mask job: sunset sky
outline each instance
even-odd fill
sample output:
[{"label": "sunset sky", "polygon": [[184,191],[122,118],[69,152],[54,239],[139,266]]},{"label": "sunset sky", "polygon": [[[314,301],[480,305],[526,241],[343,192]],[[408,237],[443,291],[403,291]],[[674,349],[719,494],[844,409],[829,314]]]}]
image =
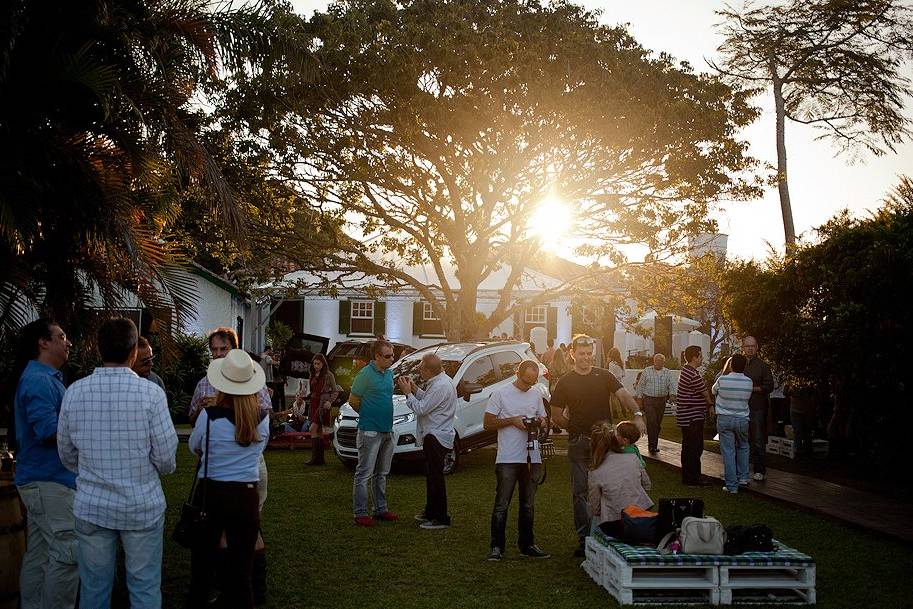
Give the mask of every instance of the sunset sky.
[{"label": "sunset sky", "polygon": [[[849,158],[837,157],[830,143],[813,141],[818,131],[803,125],[787,122],[786,137],[790,176],[790,189],[796,230],[800,235],[821,224],[840,209],[848,208],[859,216],[879,206],[883,197],[897,182],[897,176],[903,172],[913,176],[913,144],[907,143],[897,149],[897,153],[879,157],[863,154],[860,162],[851,164]],[[725,3],[715,0],[640,0],[636,2],[603,0],[578,0],[585,8],[602,10],[601,20],[608,24],[627,23],[632,34],[643,46],[656,52],[665,51],[677,58],[689,61],[698,72],[710,70],[703,58],[715,59],[721,39],[713,26],[719,20],[714,11],[724,8]],[[782,249],[783,230],[778,197],[775,188],[770,188],[761,199],[746,203],[732,203],[718,219],[721,232],[729,234],[729,253],[744,258],[763,258],[768,250],[767,242]],[[772,96],[764,96],[754,100],[763,110],[762,117],[741,134],[751,145],[751,154],[761,160],[775,165],[776,157]],[[325,0],[292,0],[297,12],[308,14],[329,4]],[[907,106],[908,116],[913,112],[913,100]]]}]

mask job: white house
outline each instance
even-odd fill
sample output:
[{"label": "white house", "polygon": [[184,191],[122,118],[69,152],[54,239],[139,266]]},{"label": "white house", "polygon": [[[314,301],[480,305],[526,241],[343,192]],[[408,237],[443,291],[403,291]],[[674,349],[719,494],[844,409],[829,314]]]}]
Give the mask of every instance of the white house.
[{"label": "white house", "polygon": [[[317,289],[300,288],[295,296],[286,298],[277,304],[276,300],[264,302],[257,311],[258,349],[265,344],[265,329],[269,320],[278,320],[290,326],[294,332],[301,332],[330,338],[330,349],[338,342],[349,339],[370,338],[382,334],[392,341],[405,343],[418,348],[445,341],[441,321],[415,288],[402,288],[376,298],[367,296],[370,280],[361,284],[340,290],[338,297],[322,296]],[[528,340],[533,328],[541,327],[559,342],[570,342],[571,330],[570,298],[557,298],[540,305],[532,306],[502,322],[492,333],[503,333]],[[502,289],[510,273],[510,267],[503,267],[485,279],[479,287],[476,311],[487,315],[495,310]],[[524,300],[561,285],[561,281],[528,267],[513,295],[514,300]],[[319,278],[304,271],[289,274],[272,286],[277,294],[287,292],[288,286],[317,284]],[[414,277],[426,277],[429,285],[434,283],[434,275],[429,267],[410,267],[405,270]],[[449,285],[458,290],[459,284],[451,268],[447,269]]]}]

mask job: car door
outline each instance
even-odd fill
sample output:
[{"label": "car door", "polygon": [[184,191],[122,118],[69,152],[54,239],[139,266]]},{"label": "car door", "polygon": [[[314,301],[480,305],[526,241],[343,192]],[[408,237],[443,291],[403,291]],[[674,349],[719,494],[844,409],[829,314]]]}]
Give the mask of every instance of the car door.
[{"label": "car door", "polygon": [[468,439],[483,433],[483,425],[484,411],[492,391],[499,379],[491,359],[488,355],[483,355],[469,363],[459,382],[464,385],[471,384],[476,384],[481,387],[481,391],[468,396],[468,401],[462,398],[458,399],[458,415],[459,422],[457,427],[461,438],[472,444]]}]

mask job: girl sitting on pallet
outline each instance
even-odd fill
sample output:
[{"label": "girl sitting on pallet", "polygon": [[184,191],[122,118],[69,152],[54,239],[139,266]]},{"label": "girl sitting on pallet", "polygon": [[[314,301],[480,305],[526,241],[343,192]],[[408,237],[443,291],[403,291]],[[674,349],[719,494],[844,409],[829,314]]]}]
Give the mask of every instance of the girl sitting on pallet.
[{"label": "girl sitting on pallet", "polygon": [[592,465],[589,474],[589,502],[594,526],[598,526],[605,534],[620,538],[622,530],[622,510],[632,504],[646,510],[655,504],[645,491],[651,489],[651,481],[646,471],[644,462],[635,444],[640,437],[640,432],[632,421],[622,421],[613,428],[606,422],[594,426],[591,438]]}]

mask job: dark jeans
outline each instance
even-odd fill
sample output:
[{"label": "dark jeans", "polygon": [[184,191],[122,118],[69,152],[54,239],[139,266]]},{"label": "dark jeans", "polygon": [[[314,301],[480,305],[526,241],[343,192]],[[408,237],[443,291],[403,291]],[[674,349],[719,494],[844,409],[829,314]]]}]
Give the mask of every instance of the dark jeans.
[{"label": "dark jeans", "polygon": [[681,457],[682,471],[682,481],[685,483],[692,483],[699,482],[701,477],[701,464],[700,460],[703,452],[703,431],[704,421],[702,419],[691,423],[686,427],[681,427],[682,435]]},{"label": "dark jeans", "polygon": [[584,538],[590,533],[591,515],[588,503],[588,475],[591,459],[590,438],[581,434],[571,434],[568,443],[568,456],[571,468],[572,504],[574,524],[579,543],[583,543]]},{"label": "dark jeans", "polygon": [[450,517],[448,513],[444,469],[444,459],[450,449],[445,448],[433,434],[427,434],[423,439],[423,449],[426,465],[426,495],[425,518],[444,524],[450,524]]},{"label": "dark jeans", "polygon": [[648,451],[656,451],[658,447],[658,441],[667,400],[667,397],[654,397],[645,395],[642,399],[646,421],[648,440]]},{"label": "dark jeans", "polygon": [[767,409],[765,405],[764,409],[759,408],[750,410],[750,433],[751,457],[754,473],[766,474],[765,459],[765,455],[767,439]]},{"label": "dark jeans", "polygon": [[812,450],[812,435],[813,415],[802,412],[790,410],[790,419],[794,435],[794,444],[796,456],[807,456],[811,454]]},{"label": "dark jeans", "polygon": [[[536,485],[531,479],[530,472],[526,463],[504,463],[495,465],[497,484],[495,503],[491,518],[491,538],[490,547],[498,547],[503,551],[505,547],[505,534],[508,510],[515,486],[519,485],[518,546],[521,550],[534,544],[533,526],[534,516],[534,502],[536,490]],[[532,464],[533,474],[538,477],[540,472],[541,464]]]},{"label": "dark jeans", "polygon": [[271,399],[271,404],[274,411],[279,412],[284,411],[286,402],[285,397],[285,382],[271,382],[266,385],[274,390]]},{"label": "dark jeans", "polygon": [[[204,537],[198,545],[192,549],[191,580],[188,606],[192,608],[204,607],[213,569],[217,563],[217,551],[222,532],[226,534],[227,547],[225,564],[218,575],[225,607],[249,609],[253,607],[253,599],[251,579],[254,551],[260,524],[256,483],[226,482],[206,480],[206,505],[209,518]],[[197,496],[201,492],[202,482],[198,487]]]}]

